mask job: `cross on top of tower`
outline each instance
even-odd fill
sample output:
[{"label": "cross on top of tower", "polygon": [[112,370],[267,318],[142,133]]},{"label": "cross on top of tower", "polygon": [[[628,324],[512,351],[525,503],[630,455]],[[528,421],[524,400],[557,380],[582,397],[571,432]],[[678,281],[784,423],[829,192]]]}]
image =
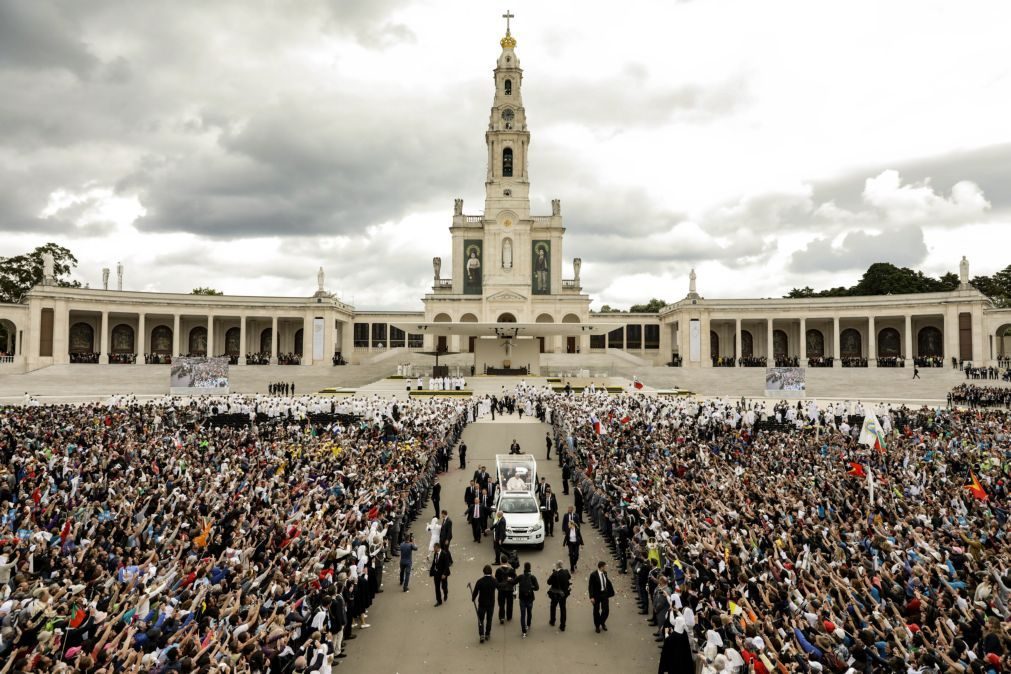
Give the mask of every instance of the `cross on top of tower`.
[{"label": "cross on top of tower", "polygon": [[510,20],[516,16],[509,11],[508,9],[507,12],[501,16],[507,20],[507,28],[505,37],[499,42],[503,49],[513,49],[516,45],[516,40],[511,36],[510,25]]}]

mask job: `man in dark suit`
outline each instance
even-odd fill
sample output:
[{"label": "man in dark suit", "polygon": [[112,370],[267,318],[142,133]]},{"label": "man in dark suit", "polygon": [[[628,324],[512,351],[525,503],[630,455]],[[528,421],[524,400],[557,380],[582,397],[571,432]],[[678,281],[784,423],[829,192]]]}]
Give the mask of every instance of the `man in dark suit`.
[{"label": "man in dark suit", "polygon": [[487,515],[485,509],[481,504],[480,497],[475,497],[474,501],[468,508],[467,515],[468,521],[471,525],[475,543],[480,543],[484,527],[483,523]]},{"label": "man in dark suit", "polygon": [[432,578],[435,586],[436,606],[442,605],[443,601],[448,599],[448,576],[450,572],[451,559],[449,553],[441,548],[440,544],[435,544],[433,551],[433,558],[429,573]]},{"label": "man in dark suit", "polygon": [[436,476],[433,480],[433,485],[431,491],[431,498],[437,517],[440,511],[441,485]]},{"label": "man in dark suit", "polygon": [[474,481],[473,479],[466,488],[464,497],[465,505],[470,506],[473,502],[474,498],[480,493],[476,485],[476,477]]},{"label": "man in dark suit", "polygon": [[495,523],[493,529],[493,533],[494,551],[496,559],[496,563],[500,562],[505,555],[504,553],[503,546],[506,539],[506,521],[501,512],[497,510]]},{"label": "man in dark suit", "polygon": [[446,510],[441,510],[442,520],[439,543],[444,551],[449,551],[453,535],[453,524]]},{"label": "man in dark suit", "polygon": [[482,515],[481,526],[484,533],[488,534],[488,519],[491,513],[491,506],[492,502],[487,489],[483,489],[480,498],[480,503],[482,510]]},{"label": "man in dark suit", "polygon": [[596,632],[607,631],[606,621],[609,614],[609,599],[615,595],[614,587],[606,573],[606,562],[600,561],[597,566],[597,571],[590,574],[588,585],[588,594],[593,607],[593,617]]},{"label": "man in dark suit", "polygon": [[459,450],[459,468],[462,469],[466,468],[466,457],[467,447],[465,443],[461,443]]},{"label": "man in dark suit", "polygon": [[554,523],[558,520],[558,506],[557,499],[548,486],[540,500],[542,512],[544,520],[545,532],[547,536],[553,536]]},{"label": "man in dark suit", "polygon": [[490,638],[490,633],[495,603],[497,585],[492,575],[492,569],[491,565],[484,565],[482,578],[477,581],[472,591],[472,600],[477,602],[480,642],[483,643]]}]

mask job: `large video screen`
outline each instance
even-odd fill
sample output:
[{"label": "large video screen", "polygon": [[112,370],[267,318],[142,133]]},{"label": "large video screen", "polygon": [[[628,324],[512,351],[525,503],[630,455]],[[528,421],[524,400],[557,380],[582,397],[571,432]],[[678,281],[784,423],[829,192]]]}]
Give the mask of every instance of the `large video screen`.
[{"label": "large video screen", "polygon": [[766,379],[765,390],[771,392],[804,392],[806,389],[806,372],[805,368],[797,367],[772,367],[766,369]]},{"label": "large video screen", "polygon": [[177,357],[172,360],[170,376],[170,390],[172,394],[219,394],[228,393],[228,379],[229,357]]}]

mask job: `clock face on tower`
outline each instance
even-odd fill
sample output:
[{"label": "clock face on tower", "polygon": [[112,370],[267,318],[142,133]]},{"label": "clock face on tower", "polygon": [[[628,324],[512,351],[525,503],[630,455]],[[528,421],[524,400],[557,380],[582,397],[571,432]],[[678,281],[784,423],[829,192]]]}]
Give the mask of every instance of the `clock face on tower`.
[{"label": "clock face on tower", "polygon": [[512,109],[505,109],[501,114],[503,120],[507,122],[511,122],[514,118],[514,113]]}]

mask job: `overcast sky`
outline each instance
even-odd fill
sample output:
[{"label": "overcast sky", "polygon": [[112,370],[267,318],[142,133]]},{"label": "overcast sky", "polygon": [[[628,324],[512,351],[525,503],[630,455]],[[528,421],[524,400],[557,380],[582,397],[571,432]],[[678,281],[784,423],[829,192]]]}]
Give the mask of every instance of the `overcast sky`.
[{"label": "overcast sky", "polygon": [[68,246],[80,259],[76,278],[99,287],[102,267],[124,262],[127,289],[187,292],[199,284],[236,294],[308,295],[315,289],[315,269],[325,266],[328,287],[359,308],[420,309],[435,254],[449,260],[452,199],[462,196],[468,215],[483,209],[487,124],[505,8],[513,10],[531,140],[530,167],[534,213],[550,213],[550,199],[560,198],[567,228],[565,277],[575,256],[583,258],[581,277],[595,307],[685,296],[689,269],[697,267],[699,292],[708,297],[779,297],[794,286],[826,287],[854,283],[870,262],[887,261],[937,274],[956,270],[961,255],[969,255],[973,274],[991,273],[1011,263],[1011,3],[923,0],[608,2],[348,0],[0,0],[0,255],[14,255],[50,240]]}]

